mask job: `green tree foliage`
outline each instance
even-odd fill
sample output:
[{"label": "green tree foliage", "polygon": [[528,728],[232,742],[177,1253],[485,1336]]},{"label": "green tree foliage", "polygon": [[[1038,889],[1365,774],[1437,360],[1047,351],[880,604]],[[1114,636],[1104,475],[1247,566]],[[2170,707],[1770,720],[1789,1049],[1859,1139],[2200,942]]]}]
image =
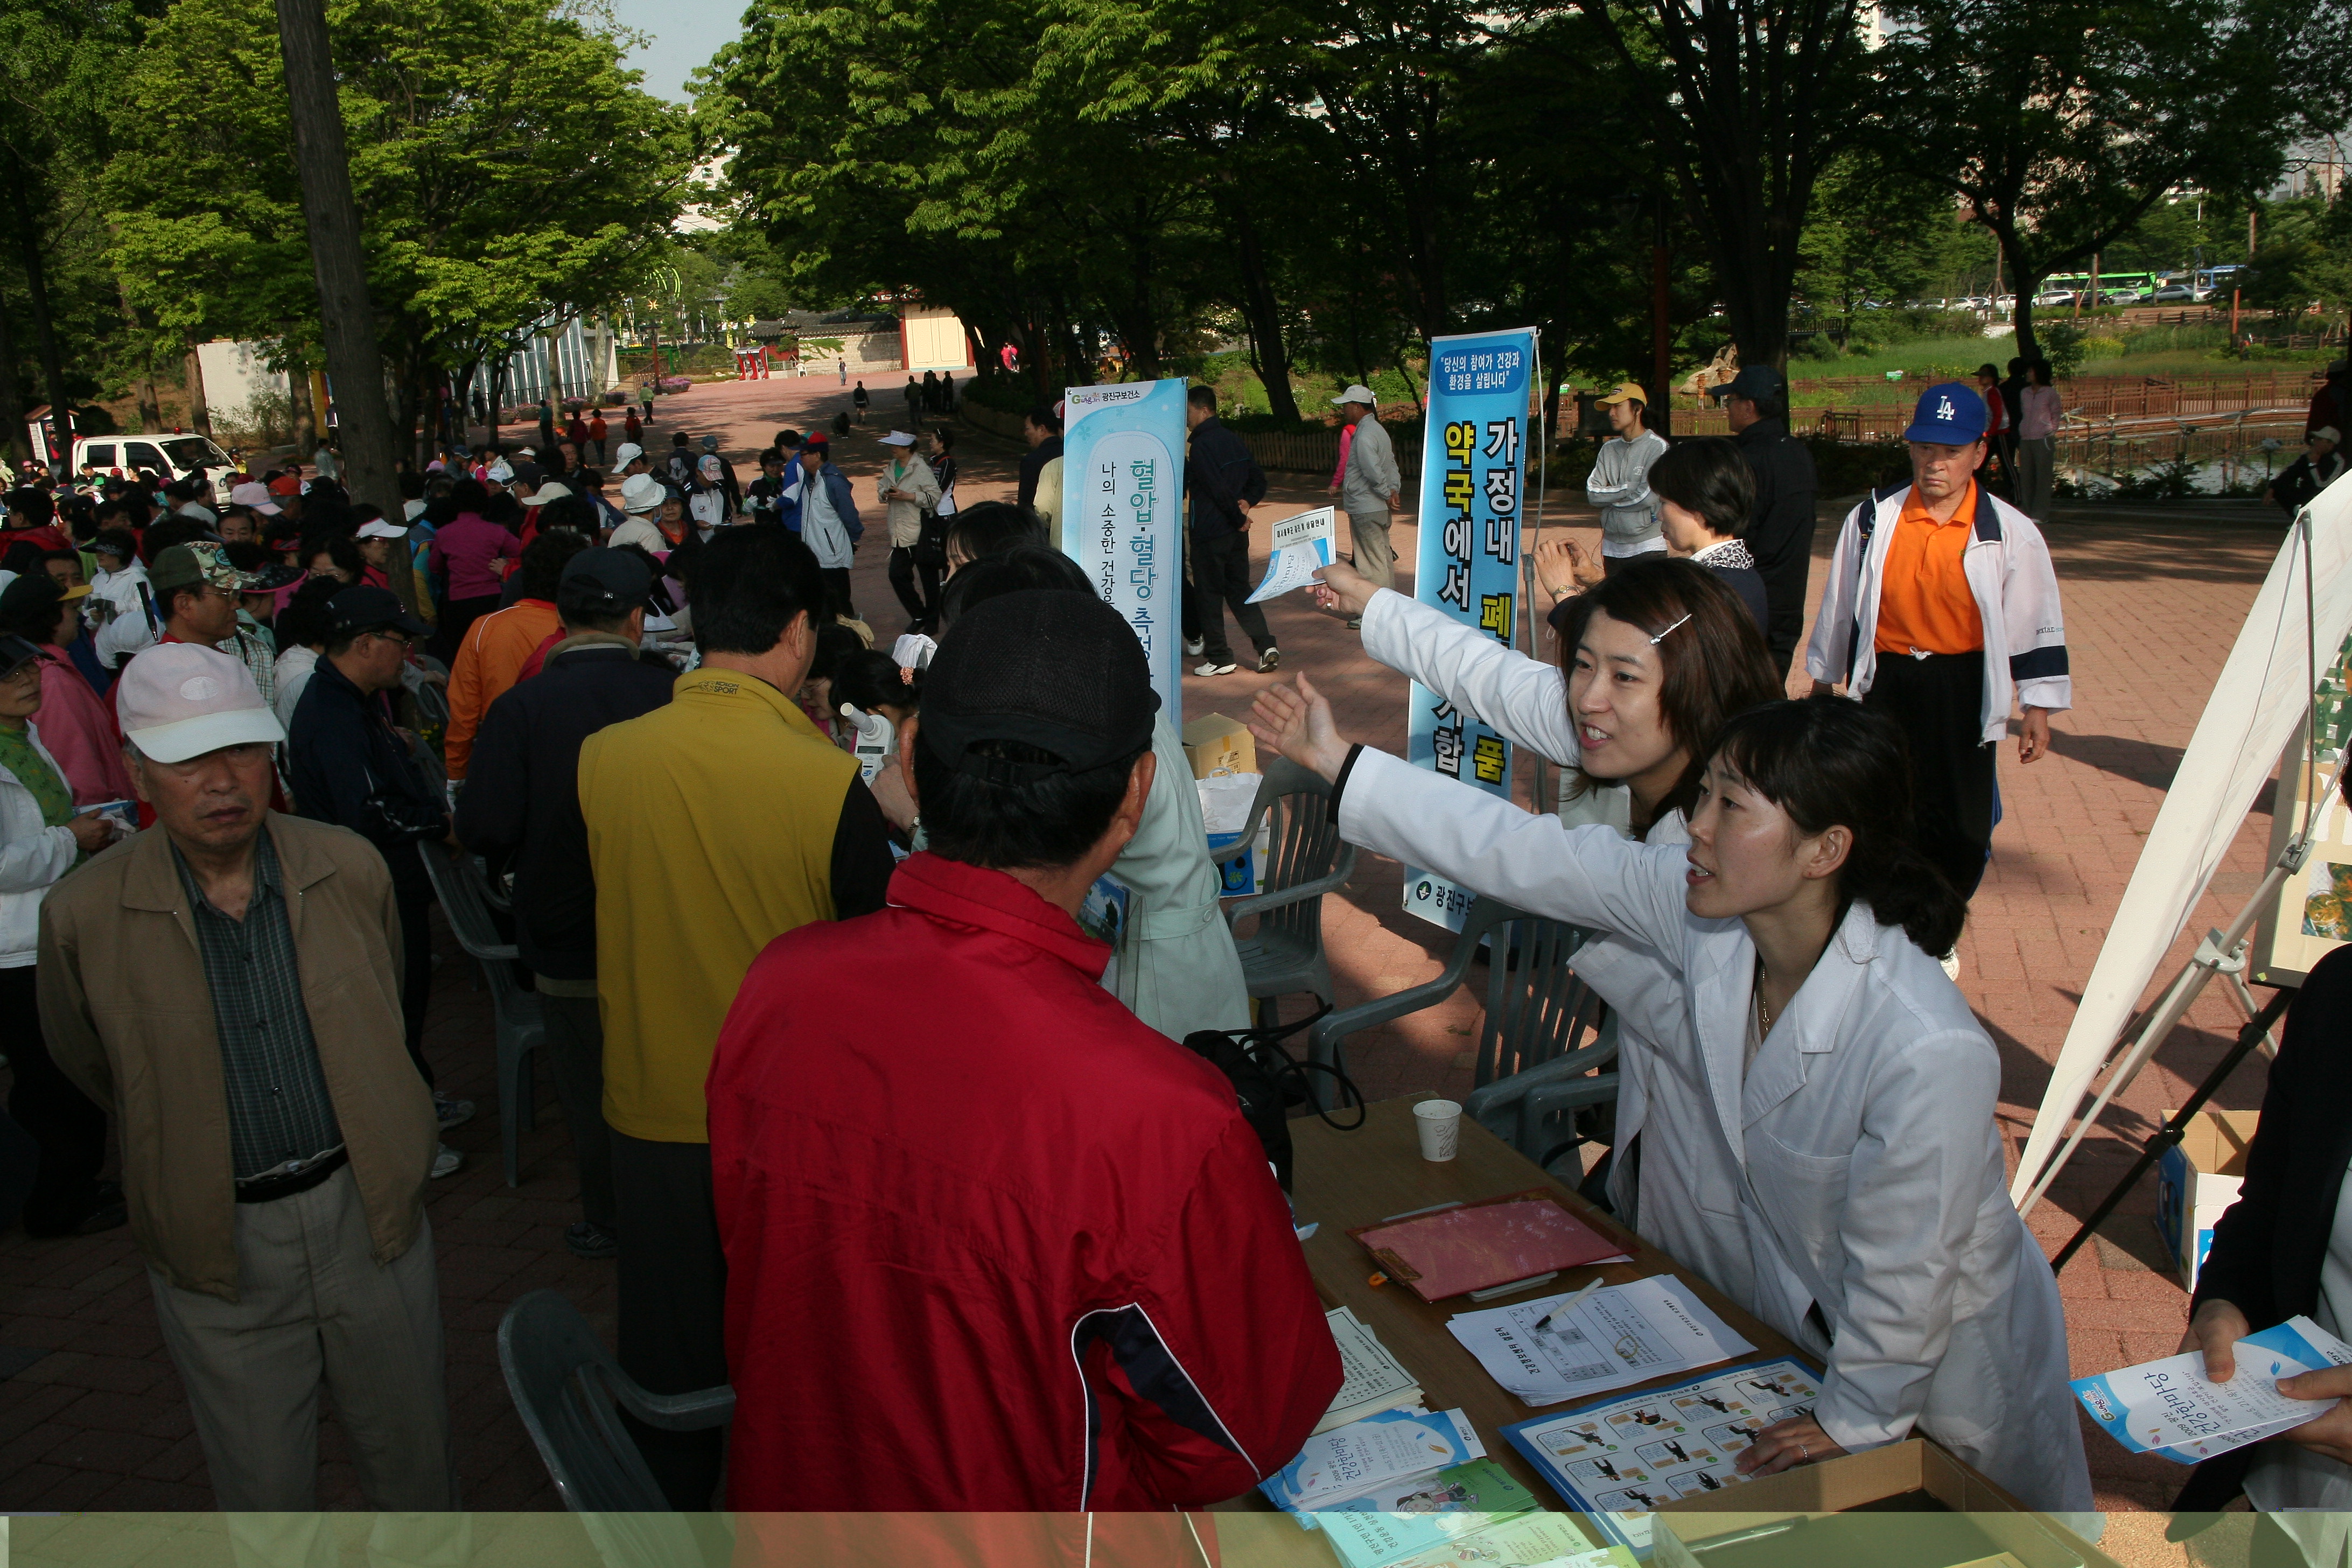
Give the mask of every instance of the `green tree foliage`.
[{"label": "green tree foliage", "polygon": [[[437,374],[510,350],[537,321],[604,305],[621,295],[677,212],[693,153],[685,111],[643,92],[611,32],[548,0],[335,0],[328,8],[381,344],[397,393],[396,423],[408,429]],[[317,338],[317,317],[270,0],[181,0],[156,26],[124,84],[120,148],[104,173],[121,262],[136,299],[163,327],[207,337],[283,339],[301,359]]]},{"label": "green tree foliage", "polygon": [[2022,353],[2034,352],[2032,298],[2043,277],[2083,265],[2136,227],[2174,187],[2189,183],[2212,193],[2254,195],[2276,178],[2284,147],[2298,137],[2340,126],[2352,102],[2352,80],[2341,68],[2347,11],[2340,0],[1938,0],[1892,13],[1900,25],[1887,48],[1876,147],[1885,163],[1950,189],[2000,244],[2017,294],[2016,335]]}]

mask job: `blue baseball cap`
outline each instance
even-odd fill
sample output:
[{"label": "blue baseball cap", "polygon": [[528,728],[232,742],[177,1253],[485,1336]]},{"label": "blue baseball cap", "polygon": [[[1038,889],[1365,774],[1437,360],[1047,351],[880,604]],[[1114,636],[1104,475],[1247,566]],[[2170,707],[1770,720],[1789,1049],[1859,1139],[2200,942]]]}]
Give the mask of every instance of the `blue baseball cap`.
[{"label": "blue baseball cap", "polygon": [[1930,386],[1920,395],[1911,424],[1904,432],[1904,440],[1958,446],[1971,445],[1985,437],[1989,417],[1987,406],[1977,388],[1956,381]]}]

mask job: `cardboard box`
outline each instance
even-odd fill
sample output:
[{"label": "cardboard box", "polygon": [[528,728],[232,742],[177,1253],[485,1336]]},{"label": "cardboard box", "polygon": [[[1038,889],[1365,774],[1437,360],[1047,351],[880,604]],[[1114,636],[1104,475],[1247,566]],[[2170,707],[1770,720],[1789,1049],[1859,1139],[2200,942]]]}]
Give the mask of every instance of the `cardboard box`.
[{"label": "cardboard box", "polygon": [[2050,1518],[2026,1510],[2010,1494],[1932,1442],[1917,1438],[1795,1468],[1717,1492],[1702,1492],[1666,1505],[1652,1516],[1652,1568],[1710,1568],[1711,1546],[1729,1548],[1731,1535],[1790,1528],[1910,1493],[1923,1493],[1941,1509],[1934,1512],[1885,1511],[1864,1516],[1864,1530],[1881,1521],[1907,1531],[1906,1557],[1915,1557],[1922,1530],[1933,1531],[1935,1520],[1966,1515],[1951,1523],[1953,1555],[1944,1568],[2116,1568],[2115,1563]]},{"label": "cardboard box", "polygon": [[[2243,1180],[2245,1153],[2258,1124],[2259,1112],[2207,1110],[2200,1111],[2184,1131],[2182,1140],[2159,1158],[2157,1226],[2168,1253],[2174,1258],[2187,1289],[2193,1289],[2220,1215],[2237,1200]],[[2168,1122],[2176,1112],[2168,1110],[2163,1115]]]},{"label": "cardboard box", "polygon": [[1186,723],[1180,733],[1196,780],[1222,773],[1256,773],[1259,770],[1254,739],[1244,723],[1213,712]]}]

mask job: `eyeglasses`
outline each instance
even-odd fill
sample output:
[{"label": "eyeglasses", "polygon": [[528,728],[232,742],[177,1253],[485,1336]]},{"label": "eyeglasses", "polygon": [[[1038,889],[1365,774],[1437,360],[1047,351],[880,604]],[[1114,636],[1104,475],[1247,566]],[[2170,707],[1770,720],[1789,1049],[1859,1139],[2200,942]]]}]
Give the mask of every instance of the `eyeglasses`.
[{"label": "eyeglasses", "polygon": [[376,629],[360,635],[363,637],[371,637],[397,645],[404,650],[413,647],[413,641],[406,634],[394,630]]}]

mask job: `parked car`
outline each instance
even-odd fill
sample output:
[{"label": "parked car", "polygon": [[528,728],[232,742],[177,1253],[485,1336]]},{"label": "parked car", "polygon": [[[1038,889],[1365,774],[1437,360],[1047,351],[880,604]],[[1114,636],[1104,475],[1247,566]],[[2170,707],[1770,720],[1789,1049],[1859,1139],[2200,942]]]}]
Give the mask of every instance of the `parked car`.
[{"label": "parked car", "polygon": [[167,482],[192,477],[205,478],[218,501],[226,505],[231,487],[229,477],[235,467],[228,455],[206,437],[192,433],[164,435],[77,437],[72,463],[77,473],[86,463],[103,475],[117,469],[127,479],[142,468],[150,470]]},{"label": "parked car", "polygon": [[2076,297],[2074,290],[2063,289],[2048,289],[2036,295],[2033,303],[2038,307],[2065,307],[2074,304]]},{"label": "parked car", "polygon": [[2125,287],[2108,290],[2099,298],[2102,304],[2129,305],[2140,302],[2144,297],[2141,291],[2136,288]]}]

